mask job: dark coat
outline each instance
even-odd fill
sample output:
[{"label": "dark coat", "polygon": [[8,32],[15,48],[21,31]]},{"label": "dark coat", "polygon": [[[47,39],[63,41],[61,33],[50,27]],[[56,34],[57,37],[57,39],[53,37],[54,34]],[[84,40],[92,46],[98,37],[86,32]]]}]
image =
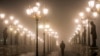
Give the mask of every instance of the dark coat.
[{"label": "dark coat", "polygon": [[60,47],[63,51],[65,48],[65,44],[63,42],[60,44]]},{"label": "dark coat", "polygon": [[93,39],[97,39],[96,27],[93,23],[91,26],[91,34],[93,38]]}]

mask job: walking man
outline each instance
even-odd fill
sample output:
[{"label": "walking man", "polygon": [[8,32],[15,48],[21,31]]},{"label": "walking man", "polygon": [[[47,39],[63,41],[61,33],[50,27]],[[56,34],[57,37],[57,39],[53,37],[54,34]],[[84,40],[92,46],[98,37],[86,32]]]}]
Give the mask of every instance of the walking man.
[{"label": "walking man", "polygon": [[64,56],[64,55],[65,43],[62,41],[60,45],[61,51],[61,55]]}]

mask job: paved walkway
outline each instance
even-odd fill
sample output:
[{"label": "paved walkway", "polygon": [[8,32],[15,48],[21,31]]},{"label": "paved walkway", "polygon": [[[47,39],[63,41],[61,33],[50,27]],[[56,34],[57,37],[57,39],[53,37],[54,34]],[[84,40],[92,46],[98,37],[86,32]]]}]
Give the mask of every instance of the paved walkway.
[{"label": "paved walkway", "polygon": [[[73,52],[65,51],[65,55],[63,56],[79,56],[77,54]],[[53,52],[49,55],[47,56],[61,56],[61,53],[56,51],[57,52]]]},{"label": "paved walkway", "polygon": [[53,52],[49,55],[47,56],[59,56],[59,52],[55,52],[57,51]]},{"label": "paved walkway", "polygon": [[24,54],[19,55],[21,56],[35,56],[35,54],[33,53],[28,53]]},{"label": "paved walkway", "polygon": [[[68,51],[65,51],[65,56],[78,56],[76,53]],[[61,53],[57,51],[53,52],[50,52],[52,53],[47,56],[61,56]],[[35,56],[35,54],[33,53],[28,53],[20,55],[21,56]]]}]

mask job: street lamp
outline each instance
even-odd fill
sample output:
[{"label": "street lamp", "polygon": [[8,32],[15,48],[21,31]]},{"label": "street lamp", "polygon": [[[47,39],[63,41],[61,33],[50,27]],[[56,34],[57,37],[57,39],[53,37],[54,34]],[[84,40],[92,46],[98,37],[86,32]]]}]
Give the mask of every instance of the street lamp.
[{"label": "street lamp", "polygon": [[4,22],[7,26],[9,23],[9,21],[8,20],[4,20]]},{"label": "street lamp", "polygon": [[75,19],[75,23],[79,23],[80,22],[79,19]]},{"label": "street lamp", "polygon": [[0,16],[1,19],[4,19],[5,18],[5,14],[1,13]]},{"label": "street lamp", "polygon": [[[36,19],[36,56],[38,56],[38,24],[39,18],[42,16],[40,15],[41,13],[40,9],[39,11],[40,7],[40,3],[37,2],[35,7],[27,9],[26,12],[27,14],[32,16],[32,17]],[[42,12],[43,12],[44,15],[48,13],[48,11],[45,7]]]}]

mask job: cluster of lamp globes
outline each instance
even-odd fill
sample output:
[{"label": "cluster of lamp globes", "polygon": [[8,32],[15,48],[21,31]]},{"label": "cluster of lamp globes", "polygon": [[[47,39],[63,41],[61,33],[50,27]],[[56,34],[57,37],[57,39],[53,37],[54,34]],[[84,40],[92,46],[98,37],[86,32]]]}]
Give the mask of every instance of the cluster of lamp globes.
[{"label": "cluster of lamp globes", "polygon": [[[86,26],[87,28],[89,26],[88,22],[90,21],[88,20],[93,20],[99,16],[100,10],[100,0],[91,0],[88,2],[88,6],[85,10],[85,12],[80,12],[79,15],[80,17],[75,19],[75,23],[78,25],[76,29],[75,33],[79,33],[77,32],[80,31],[82,27],[82,25]],[[69,42],[70,42],[73,37],[72,36],[69,40]],[[73,35],[75,35],[74,33]]]},{"label": "cluster of lamp globes", "polygon": [[38,1],[33,8],[32,6],[31,8],[29,7],[26,11],[26,12],[28,15],[32,15],[32,17],[42,17],[40,16],[44,15],[48,14],[48,9],[44,7],[41,11],[41,5]]},{"label": "cluster of lamp globes", "polygon": [[[26,12],[28,15],[32,15],[33,18],[40,17],[43,15],[49,14],[48,13],[48,9],[44,7],[41,11],[41,4],[38,2],[37,1],[34,7],[29,7],[26,11]],[[57,32],[54,32],[47,23],[46,25],[39,25],[40,30],[41,29],[44,29],[44,31],[49,32],[49,35],[54,34],[54,37],[57,38],[58,38],[58,36]]]},{"label": "cluster of lamp globes", "polygon": [[49,27],[51,26],[47,24],[45,25],[39,25],[39,29],[43,29],[44,31],[49,33],[49,35],[54,35],[54,37],[58,39],[59,35],[58,37],[58,33],[54,31],[54,30]]},{"label": "cluster of lamp globes", "polygon": [[[5,14],[1,13],[0,15],[0,19],[3,20],[3,23],[8,26],[9,31],[13,32],[15,35],[17,32],[18,31],[22,32],[20,34],[20,36],[24,36],[26,34],[27,37],[31,37],[31,40],[35,39],[35,34],[26,28],[22,26],[24,25],[19,24],[19,20],[15,19],[15,17],[13,16],[11,16],[6,19]],[[38,39],[42,42],[43,42],[43,39],[39,37]]]}]

